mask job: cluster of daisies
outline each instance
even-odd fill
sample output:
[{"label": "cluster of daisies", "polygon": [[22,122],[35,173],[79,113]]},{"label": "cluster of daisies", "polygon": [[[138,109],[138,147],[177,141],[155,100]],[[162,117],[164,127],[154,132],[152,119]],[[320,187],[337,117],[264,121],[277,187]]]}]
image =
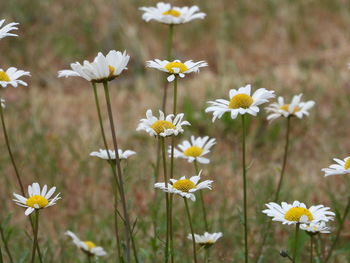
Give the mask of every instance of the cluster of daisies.
[{"label": "cluster of daisies", "polygon": [[[327,207],[320,205],[308,207],[299,201],[295,201],[291,204],[284,202],[280,204],[273,202],[266,204],[267,208],[263,213],[284,224],[295,225],[312,234],[329,233],[330,229],[326,223],[334,219],[335,214]],[[125,52],[112,50],[105,55],[100,51],[92,61],[75,62],[71,64],[70,69],[58,71],[58,77],[80,77],[94,84],[112,81],[123,73],[126,69],[131,57]],[[229,113],[231,118],[235,119],[240,115],[249,115],[256,116],[260,111],[260,106],[275,97],[274,91],[259,88],[254,93],[250,84],[236,89],[230,89],[228,99],[218,99],[208,102],[209,106],[204,110],[213,115],[212,120],[213,122],[222,117],[225,113]],[[160,110],[158,116],[153,114],[152,109],[147,109],[145,118],[141,119],[136,130],[143,131],[160,140],[181,135],[190,124],[185,118],[183,113],[166,114]],[[172,26],[189,22],[196,19],[203,19],[206,15],[198,10],[198,6],[186,7],[175,7],[169,4],[160,2],[154,7],[144,7],[140,8],[144,13],[142,17],[147,22],[152,20]],[[167,153],[169,157],[184,159],[191,163],[204,165],[210,163],[208,155],[216,142],[216,138],[191,136],[189,140],[182,141],[177,147],[169,146]],[[196,202],[196,192],[205,189],[212,189],[213,180],[202,180],[202,170],[195,175],[188,178],[184,176],[178,179],[172,178],[164,182],[155,182],[154,187],[167,193],[177,195]],[[15,201],[17,205],[24,207],[26,216],[45,208],[55,205],[60,198],[60,194],[54,195],[56,187],[49,188],[45,185],[41,188],[38,183],[34,183],[28,187],[28,197],[14,193]],[[265,108],[268,114],[267,120],[271,121],[280,118],[302,118],[309,115],[309,111],[316,103],[312,101],[302,101],[302,93],[293,97],[290,103],[286,103],[283,97],[279,97],[276,102],[271,104]],[[153,68],[167,74],[166,78],[168,82],[175,82],[191,73],[198,73],[200,68],[209,66],[205,61],[196,61],[166,60],[154,59],[146,62],[146,67]],[[28,84],[19,78],[26,76],[31,76],[29,72],[10,67],[5,71],[0,68],[0,83],[1,87],[24,85]],[[125,160],[137,153],[131,150],[120,150],[101,149],[89,154],[111,163],[118,159]],[[90,241],[81,241],[72,231],[67,231],[66,235],[72,238],[74,244],[90,256],[103,256],[107,254],[103,248]],[[222,232],[214,233],[205,232],[203,235],[191,234],[187,237],[206,249],[211,246],[222,236]],[[323,169],[325,175],[344,174],[350,173],[350,156],[343,160],[333,159],[338,164],[333,164],[328,168]],[[0,20],[0,39],[9,36],[17,36],[10,31],[17,30],[18,23],[11,23],[3,26],[5,20]],[[5,108],[5,101],[1,98],[1,107]]]}]

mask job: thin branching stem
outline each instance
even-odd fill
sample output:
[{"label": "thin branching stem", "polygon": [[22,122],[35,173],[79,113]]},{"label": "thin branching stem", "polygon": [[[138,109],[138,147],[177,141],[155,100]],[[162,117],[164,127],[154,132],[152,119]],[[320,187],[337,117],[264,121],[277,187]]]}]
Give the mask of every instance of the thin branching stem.
[{"label": "thin branching stem", "polygon": [[[118,224],[118,193],[119,185],[118,180],[116,174],[115,166],[112,161],[107,161],[110,165],[113,174],[114,180],[113,194],[114,196],[114,209],[115,207],[114,216],[115,234],[117,245],[118,260],[116,261],[122,260],[122,255],[120,245],[119,229]],[[106,151],[107,151],[108,159],[111,160],[111,158],[110,154],[103,124],[103,120],[97,91],[96,83],[92,82],[92,84],[94,95],[97,113],[103,141]]]},{"label": "thin branching stem", "polygon": [[197,263],[196,248],[196,244],[195,240],[194,231],[191,218],[190,212],[188,204],[187,198],[184,198],[185,205],[187,214],[190,227],[191,231],[192,240],[193,248],[193,258],[195,263]]},{"label": "thin branching stem", "polygon": [[[274,203],[278,201],[281,188],[284,176],[287,163],[287,159],[289,146],[290,137],[291,117],[287,117],[287,121],[285,139],[285,143],[284,152],[281,170],[278,184],[276,190],[275,194]],[[255,262],[259,262],[261,256],[266,243],[267,237],[270,231],[272,222],[273,221],[269,220],[265,228],[262,241],[260,247],[259,245],[257,256]]]},{"label": "thin branching stem", "polygon": [[312,233],[310,236],[310,263],[313,263],[313,248],[314,244],[313,246],[314,240],[314,236]]},{"label": "thin branching stem", "polygon": [[115,129],[111,104],[109,92],[108,82],[104,81],[103,83],[108,113],[110,124],[111,131],[113,144],[115,152],[116,157],[116,161],[117,173],[119,185],[119,192],[121,200],[123,211],[124,221],[125,225],[125,229],[127,253],[127,259],[130,263],[130,240],[133,247],[134,257],[136,262],[139,262],[137,252],[136,245],[132,233],[126,200],[124,188],[123,178],[118,150],[118,144]]},{"label": "thin branching stem", "polygon": [[293,263],[297,263],[297,253],[298,241],[299,235],[300,223],[298,223],[296,224],[295,233],[294,245],[293,254]]},{"label": "thin branching stem", "polygon": [[0,222],[0,233],[2,241],[3,241],[6,253],[7,254],[10,261],[12,263],[14,262],[13,259],[10,249],[9,249],[7,240],[5,236],[4,230]]},{"label": "thin branching stem", "polygon": [[[12,165],[14,169],[17,181],[21,191],[22,196],[25,196],[25,192],[22,180],[18,169],[14,158],[10,144],[9,137],[7,131],[6,125],[5,124],[3,108],[2,108],[0,104],[0,114],[3,132],[6,144],[7,149],[9,154]],[[31,216],[29,216],[29,219],[31,227],[34,236],[35,229],[34,228],[34,223]],[[39,247],[38,248],[38,255],[40,263],[42,263],[42,256]]]},{"label": "thin branching stem", "polygon": [[[165,194],[166,202],[166,233],[165,252],[165,263],[169,262],[168,261],[169,255],[169,240],[170,234],[169,236],[170,228],[170,223],[169,218],[170,214],[169,203],[169,193],[166,192]],[[162,155],[163,165],[163,171],[165,186],[167,189],[168,185],[167,167],[166,162],[166,153],[165,138],[163,137],[159,137],[161,142]]]},{"label": "thin branching stem", "polygon": [[[209,229],[208,223],[206,210],[205,206],[204,199],[202,191],[199,191],[200,193],[201,206],[202,210],[203,218],[205,226],[205,229],[208,233]],[[194,160],[194,164],[196,175],[200,174],[199,173],[199,169],[197,160]]]},{"label": "thin branching stem", "polygon": [[348,197],[348,202],[346,207],[337,232],[335,239],[334,239],[330,249],[328,253],[324,262],[325,263],[327,263],[330,259],[332,255],[334,248],[335,248],[340,236],[342,230],[344,225],[345,220],[349,212],[350,208],[350,197]]},{"label": "thin branching stem", "polygon": [[248,231],[247,210],[247,180],[246,175],[247,177],[246,164],[246,143],[245,138],[246,134],[245,119],[245,115],[242,115],[242,160],[243,180],[243,197],[244,217],[244,223],[243,221],[244,227],[244,236],[245,256],[245,263],[248,263],[248,253],[249,255],[248,248]]},{"label": "thin branching stem", "polygon": [[35,227],[33,243],[32,254],[31,263],[34,263],[35,261],[36,248],[39,247],[38,242],[38,237],[39,221],[39,210],[37,209],[35,209],[35,216],[34,229]]}]

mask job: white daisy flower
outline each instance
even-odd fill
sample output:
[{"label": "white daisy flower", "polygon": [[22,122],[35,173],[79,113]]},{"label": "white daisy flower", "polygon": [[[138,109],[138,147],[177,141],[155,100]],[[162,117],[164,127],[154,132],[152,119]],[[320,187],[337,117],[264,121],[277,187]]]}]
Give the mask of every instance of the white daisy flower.
[{"label": "white daisy flower", "polygon": [[[211,246],[215,243],[216,243],[218,239],[222,237],[224,235],[220,232],[216,233],[210,233],[206,232],[202,235],[194,234],[195,241],[198,245],[203,246],[206,248],[212,247]],[[192,240],[192,236],[190,233],[187,238],[190,240]]]},{"label": "white daisy flower", "polygon": [[31,214],[35,209],[41,209],[49,207],[55,205],[58,200],[62,198],[58,196],[61,194],[59,193],[53,198],[51,198],[57,187],[53,187],[48,191],[47,185],[43,185],[45,186],[40,191],[40,185],[37,183],[32,183],[34,184],[28,186],[28,192],[29,198],[26,198],[18,194],[14,193],[13,194],[15,198],[15,199],[12,200],[15,201],[17,205],[27,208],[25,211],[25,215],[27,216]]},{"label": "white daisy flower", "polygon": [[6,106],[5,101],[6,100],[1,98],[0,101],[2,109],[3,108],[7,107]]},{"label": "white daisy flower", "polygon": [[140,10],[145,12],[142,17],[146,22],[153,20],[161,23],[168,24],[181,24],[189,22],[195,19],[204,19],[206,15],[205,13],[199,12],[199,8],[197,6],[185,7],[178,7],[172,6],[167,3],[159,2],[156,7],[141,7]]},{"label": "white daisy flower", "polygon": [[107,254],[103,248],[99,246],[95,246],[97,245],[93,242],[91,241],[82,241],[73,233],[74,232],[68,231],[64,234],[72,238],[73,242],[75,245],[86,253],[99,257],[99,256],[103,256],[107,255]]},{"label": "white daisy flower", "polygon": [[325,176],[335,175],[350,174],[350,156],[348,157],[347,157],[343,160],[336,158],[332,159],[338,164],[333,164],[331,165],[327,168],[323,168],[322,171],[325,172]]},{"label": "white daisy flower", "polygon": [[298,201],[294,201],[293,204],[287,204],[286,202],[282,202],[280,206],[278,203],[271,202],[265,205],[269,208],[268,209],[261,211],[271,217],[273,217],[272,221],[279,221],[283,223],[288,225],[300,223],[313,223],[321,221],[327,222],[334,219],[335,213],[331,212],[329,207],[325,207],[322,205],[312,206],[308,209],[305,204]]},{"label": "white daisy flower", "polygon": [[271,121],[280,117],[284,117],[286,118],[292,116],[294,116],[300,119],[304,116],[308,116],[309,114],[308,110],[312,108],[315,104],[315,102],[313,101],[301,102],[301,98],[303,94],[299,94],[294,96],[290,104],[286,104],[283,97],[278,97],[277,103],[273,103],[266,107],[266,111],[270,113],[266,119]]},{"label": "white daisy flower", "polygon": [[14,87],[18,87],[19,84],[25,86],[27,86],[27,83],[17,78],[19,78],[23,76],[31,76],[30,73],[31,72],[20,70],[18,70],[18,69],[14,67],[10,67],[5,71],[2,69],[0,69],[0,85],[4,88],[10,85]]},{"label": "white daisy flower", "polygon": [[136,130],[138,131],[143,130],[150,134],[148,135],[154,136],[158,136],[165,137],[174,135],[176,136],[184,131],[182,126],[191,124],[187,121],[182,121],[184,115],[183,113],[177,114],[175,117],[174,114],[170,114],[165,117],[163,112],[159,109],[159,118],[153,116],[152,110],[148,109],[146,113],[146,119],[141,119],[139,124]]},{"label": "white daisy flower", "polygon": [[[129,157],[136,154],[136,152],[131,150],[127,150],[123,151],[120,149],[118,149],[118,155],[120,160],[124,159],[128,159],[128,157]],[[97,152],[95,151],[90,153],[90,156],[94,156],[102,159],[107,160],[109,159],[108,156],[107,150],[103,149],[100,149],[99,152]],[[116,155],[114,150],[108,150],[110,158],[113,160],[117,159],[116,158]]]},{"label": "white daisy flower", "polygon": [[221,118],[224,113],[230,112],[232,119],[236,119],[239,113],[242,115],[247,113],[256,116],[259,111],[259,105],[268,102],[269,99],[275,97],[274,91],[269,91],[263,88],[257,89],[251,97],[251,85],[247,85],[245,86],[238,89],[239,90],[233,89],[230,90],[229,95],[230,100],[218,99],[214,101],[210,101],[207,103],[212,104],[204,111],[209,112],[213,112],[213,117],[212,121],[214,122],[217,118]]},{"label": "white daisy flower", "polygon": [[77,77],[81,77],[89,81],[96,82],[101,82],[113,80],[121,74],[123,70],[126,70],[130,57],[126,52],[122,53],[119,51],[111,50],[105,57],[100,51],[92,63],[86,60],[81,64],[78,62],[73,63],[70,65],[72,70],[62,70],[58,72],[58,77],[70,77],[72,76]]},{"label": "white daisy flower", "polygon": [[321,222],[317,222],[308,224],[302,224],[300,225],[300,229],[307,231],[310,234],[315,234],[324,233],[326,234],[331,233],[330,229],[327,225],[326,227],[326,223],[322,221],[319,221]]},{"label": "white daisy flower", "polygon": [[1,19],[3,20],[0,20],[0,39],[4,38],[8,36],[18,36],[17,34],[9,33],[12,30],[18,30],[18,28],[16,26],[20,23],[13,22],[8,24],[4,26],[3,25],[5,21],[5,19]]},{"label": "white daisy flower", "polygon": [[154,187],[160,189],[164,192],[166,192],[179,195],[185,198],[188,198],[194,201],[196,200],[195,196],[193,193],[199,190],[205,189],[206,188],[211,190],[211,185],[213,181],[211,180],[206,180],[202,182],[198,183],[201,178],[200,177],[202,172],[201,170],[197,176],[193,176],[189,179],[188,179],[184,176],[179,179],[180,180],[170,179],[170,183],[167,184],[163,183],[156,183],[155,182]]},{"label": "white daisy flower", "polygon": [[180,78],[184,78],[186,73],[187,74],[194,72],[198,73],[199,72],[199,68],[208,66],[208,64],[204,61],[193,62],[192,60],[187,61],[183,63],[179,60],[175,60],[171,62],[166,60],[162,60],[156,59],[155,60],[151,60],[146,62],[146,66],[148,67],[157,69],[164,72],[168,73],[169,75],[167,78],[168,82],[172,82],[175,78],[177,74]]},{"label": "white daisy flower", "polygon": [[[185,140],[180,144],[177,146],[179,149],[174,148],[174,157],[177,158],[183,158],[188,160],[188,162],[192,162],[196,160],[196,161],[200,163],[205,164],[209,163],[211,161],[209,159],[204,157],[204,155],[208,154],[210,152],[210,148],[214,145],[216,144],[216,139],[213,138],[209,140],[209,136],[195,138],[194,136],[191,136],[191,141]],[[171,147],[169,147],[168,153],[171,154]]]}]

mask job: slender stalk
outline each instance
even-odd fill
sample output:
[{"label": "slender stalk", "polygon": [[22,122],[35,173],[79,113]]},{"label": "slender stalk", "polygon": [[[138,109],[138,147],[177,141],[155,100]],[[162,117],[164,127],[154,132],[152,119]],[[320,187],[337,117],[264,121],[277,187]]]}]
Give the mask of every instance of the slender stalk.
[{"label": "slender stalk", "polygon": [[92,257],[89,253],[88,255],[87,253],[88,263],[92,263]]},{"label": "slender stalk", "polygon": [[[165,253],[165,263],[169,262],[168,261],[169,255],[169,248],[170,230],[170,223],[169,219],[170,215],[170,211],[169,207],[170,203],[169,193],[166,192],[165,194],[166,202],[166,234]],[[164,137],[160,137],[162,153],[163,165],[163,172],[165,184],[166,188],[167,186],[168,188],[167,164],[166,166],[166,154],[165,139]]]},{"label": "slender stalk", "polygon": [[317,235],[317,239],[315,243],[315,248],[318,261],[319,262],[323,262],[320,250],[320,244],[321,240],[320,239],[320,235]]},{"label": "slender stalk", "polygon": [[314,237],[311,233],[310,238],[310,263],[313,263],[313,245]]},{"label": "slender stalk", "polygon": [[[208,223],[206,210],[204,200],[202,191],[199,191],[200,193],[201,206],[203,215],[203,219],[205,224],[205,229],[208,233],[209,229]],[[199,170],[198,163],[195,159],[194,161],[194,165],[196,174],[197,175],[199,174]]]},{"label": "slender stalk", "polygon": [[[171,195],[170,197],[169,210],[169,232],[170,244],[170,248],[171,262],[173,263],[174,262],[173,243],[173,230],[172,213],[173,209],[172,208],[173,199]],[[170,178],[174,178],[174,156],[175,140],[175,136],[172,136],[171,141],[171,154],[170,173]],[[174,87],[173,104],[173,114],[176,115],[177,111],[177,83],[178,79],[175,75],[174,83]]]},{"label": "slender stalk", "polygon": [[279,197],[280,192],[282,183],[283,181],[285,171],[287,162],[288,151],[289,145],[290,130],[291,116],[287,117],[287,124],[285,140],[284,156],[283,159],[282,167],[280,175],[280,177],[276,192],[274,202],[277,202]]},{"label": "slender stalk", "polygon": [[[289,148],[291,119],[291,117],[288,117],[287,120],[285,139],[284,155],[283,156],[282,166],[279,180],[275,195],[274,202],[278,201],[281,188],[284,176],[287,163],[288,150]],[[265,245],[268,234],[270,231],[271,226],[272,222],[273,221],[269,220],[266,228],[265,229],[262,241],[260,247],[259,245],[257,256],[255,262],[259,262],[263,249]]]},{"label": "slender stalk", "polygon": [[299,234],[300,223],[298,223],[296,224],[295,237],[294,243],[293,258],[293,263],[296,263],[297,261],[297,254],[296,256],[298,242]]},{"label": "slender stalk", "polygon": [[[122,255],[120,245],[119,229],[118,224],[118,193],[117,189],[119,188],[118,180],[117,178],[114,164],[110,161],[108,161],[112,170],[113,175],[115,183],[114,184],[113,190],[114,200],[114,209],[115,207],[114,216],[115,234],[117,245],[118,260],[122,260]],[[111,158],[110,154],[103,124],[103,120],[97,91],[96,83],[92,82],[92,86],[94,94],[95,101],[99,122],[100,127],[103,141],[106,151],[107,151],[108,159],[111,160]]]},{"label": "slender stalk", "polygon": [[184,198],[185,205],[188,218],[191,231],[192,238],[193,250],[193,258],[195,263],[197,263],[196,248],[196,244],[195,240],[193,227],[191,217],[189,208],[187,198]]},{"label": "slender stalk", "polygon": [[37,209],[35,209],[35,220],[34,225],[35,229],[34,236],[33,245],[32,254],[31,263],[34,263],[35,261],[35,256],[36,248],[39,247],[38,242],[38,236],[39,220],[39,210]]},{"label": "slender stalk", "polygon": [[127,259],[130,263],[130,238],[133,247],[134,257],[136,262],[138,262],[138,258],[137,254],[136,245],[133,238],[131,229],[129,216],[127,208],[124,186],[122,173],[118,151],[118,145],[115,130],[115,125],[114,125],[112,109],[111,104],[109,92],[108,83],[106,80],[103,84],[105,93],[105,97],[107,106],[108,114],[112,136],[113,144],[116,156],[116,161],[117,173],[119,185],[119,192],[121,199],[124,217],[125,229],[127,253]]},{"label": "slender stalk", "polygon": [[349,212],[350,208],[350,196],[348,199],[348,202],[342,218],[335,238],[328,253],[326,258],[324,262],[327,263],[331,257],[334,249],[337,243],[340,236],[340,234],[343,228],[345,220]]},{"label": "slender stalk", "polygon": [[210,248],[206,248],[205,251],[205,258],[204,263],[209,263],[211,261],[210,258]]},{"label": "slender stalk", "polygon": [[245,115],[242,115],[242,159],[243,179],[243,190],[244,198],[243,202],[244,210],[244,232],[245,252],[245,263],[248,263],[248,253],[249,255],[248,248],[248,231],[247,212],[247,185],[246,172],[247,174],[246,167],[246,146],[245,137],[246,133],[245,122]]},{"label": "slender stalk", "polygon": [[[167,58],[170,62],[172,59],[172,47],[174,31],[174,25],[169,25],[168,35],[167,40]],[[162,109],[164,113],[166,112],[167,96],[167,88],[168,84],[166,81],[164,84],[163,96]]]},{"label": "slender stalk", "polygon": [[[3,109],[0,105],[0,114],[3,132],[6,144],[7,149],[9,154],[12,165],[15,171],[16,178],[18,183],[19,184],[22,196],[25,196],[25,192],[24,188],[15,160],[12,152],[8,135],[5,123]],[[31,216],[29,216],[29,219],[33,234],[34,234],[35,230],[34,228],[34,224]],[[41,263],[43,262],[42,259],[41,253],[39,247],[38,248],[38,254],[39,260]]]},{"label": "slender stalk", "polygon": [[4,244],[5,250],[11,263],[15,262],[13,260],[13,259],[12,255],[9,249],[7,240],[6,239],[2,225],[0,223],[0,232],[1,238]]}]

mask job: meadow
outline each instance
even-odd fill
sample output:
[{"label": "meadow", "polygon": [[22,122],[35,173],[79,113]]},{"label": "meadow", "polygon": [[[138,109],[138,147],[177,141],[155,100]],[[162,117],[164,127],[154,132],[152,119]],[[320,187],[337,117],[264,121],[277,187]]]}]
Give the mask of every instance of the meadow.
[{"label": "meadow", "polygon": [[[58,71],[69,68],[71,62],[87,60],[92,61],[98,52],[106,54],[111,50],[125,51],[131,56],[126,71],[109,83],[109,87],[119,148],[133,150],[137,154],[121,161],[127,205],[139,262],[164,262],[164,240],[167,220],[163,192],[154,188],[154,182],[163,182],[162,164],[156,177],[158,139],[136,129],[148,109],[152,109],[155,116],[162,107],[162,97],[167,74],[145,67],[147,60],[166,59],[168,26],[154,21],[144,22],[139,7],[156,5],[156,1],[136,0],[33,0],[0,1],[0,19],[6,19],[5,23],[18,22],[17,36],[0,39],[0,68],[16,67],[30,72],[32,77],[23,77],[29,87],[8,87],[1,89],[0,97],[6,99],[5,120],[14,157],[25,187],[34,182],[56,187],[62,198],[56,205],[40,211],[39,241],[43,262],[79,263],[88,260],[64,232],[71,230],[84,240],[91,240],[105,249],[107,256],[93,258],[94,262],[118,262],[114,232],[114,203],[111,188],[114,183],[108,163],[88,154],[104,148],[91,83],[81,78],[58,78]],[[337,214],[330,224],[331,233],[318,235],[314,247],[313,262],[324,263],[340,225],[349,197],[349,174],[325,177],[321,169],[330,166],[334,157],[342,159],[350,155],[349,133],[350,73],[347,64],[350,60],[350,3],[345,0],[264,0],[259,1],[229,0],[169,1],[176,6],[197,5],[207,17],[175,26],[172,57],[181,60],[207,61],[208,65],[178,81],[177,109],[191,125],[183,127],[185,132],[174,137],[175,145],[194,136],[208,136],[217,140],[207,156],[211,163],[198,165],[203,170],[202,180],[213,180],[212,190],[202,189],[210,232],[222,232],[223,236],[210,248],[210,262],[245,262],[243,221],[242,156],[242,127],[240,118],[232,119],[228,113],[212,123],[212,113],[205,112],[209,102],[219,98],[228,99],[229,90],[251,84],[253,90],[264,88],[290,101],[294,95],[303,93],[303,99],[316,101],[308,117],[291,119],[288,159],[278,203],[297,200],[309,206],[323,204]],[[261,106],[257,116],[246,115],[247,208],[249,227],[248,242],[250,262],[270,263],[291,261],[279,255],[282,249],[292,256],[295,244],[294,227],[272,221],[262,253],[259,248],[263,240],[271,218],[262,213],[266,204],[274,200],[284,154],[286,126],[286,119],[282,117],[269,123],[264,108],[277,99],[273,98]],[[20,193],[2,132],[0,132],[1,155],[0,160],[0,234],[1,262],[31,262],[33,233],[23,209],[13,202],[13,192]],[[187,237],[191,231],[181,196],[173,195],[174,262],[193,262],[191,241]],[[329,262],[336,263],[350,262],[350,223],[346,219]],[[198,193],[196,202],[188,201],[196,234],[203,234],[205,227]],[[309,262],[310,242],[306,231],[300,231],[295,262]],[[174,161],[174,178],[196,176],[193,164],[177,157]],[[102,84],[97,85],[108,145],[113,145],[109,127],[108,108],[104,101]],[[168,86],[168,113],[172,113],[172,82]],[[204,248],[197,247],[198,262],[204,262]],[[119,217],[119,226],[125,250],[123,223]],[[172,138],[165,138],[168,146]]]}]

